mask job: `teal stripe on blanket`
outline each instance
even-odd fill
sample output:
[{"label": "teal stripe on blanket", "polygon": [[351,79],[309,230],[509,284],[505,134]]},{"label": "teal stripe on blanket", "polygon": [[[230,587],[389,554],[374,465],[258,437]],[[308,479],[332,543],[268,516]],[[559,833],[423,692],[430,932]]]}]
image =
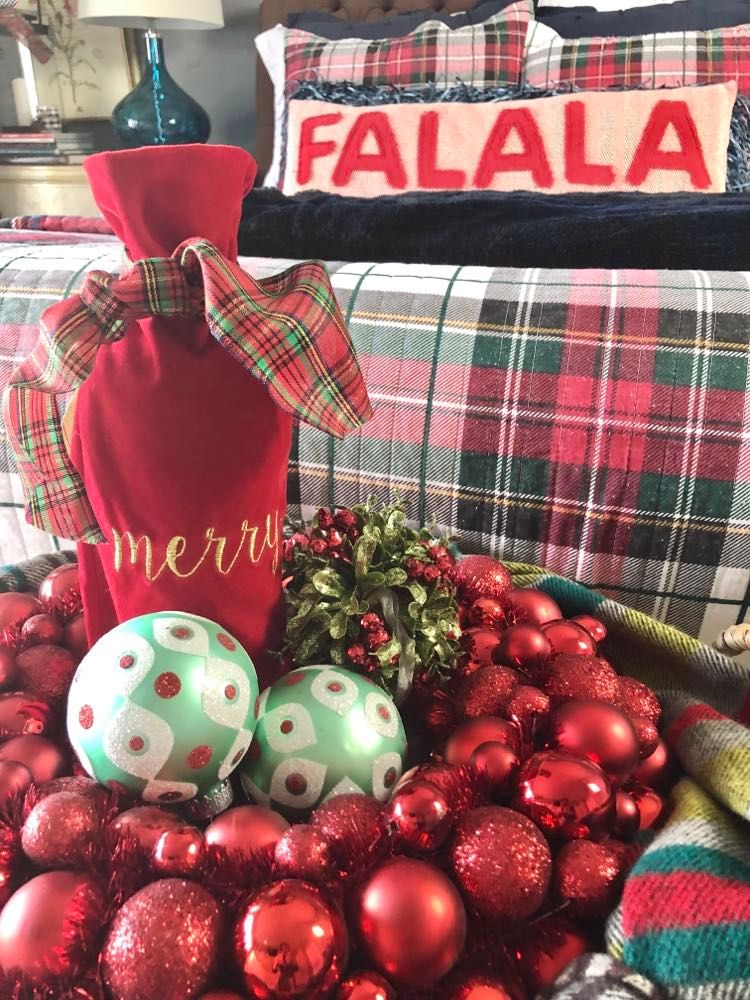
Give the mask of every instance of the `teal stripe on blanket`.
[{"label": "teal stripe on blanket", "polygon": [[[747,980],[750,997],[750,980],[748,976],[748,955],[750,951],[750,924],[736,923],[704,925],[688,929],[669,929],[625,940],[623,955],[624,962],[658,981],[685,986],[726,983],[730,980]],[[700,954],[700,962],[695,961]]]}]

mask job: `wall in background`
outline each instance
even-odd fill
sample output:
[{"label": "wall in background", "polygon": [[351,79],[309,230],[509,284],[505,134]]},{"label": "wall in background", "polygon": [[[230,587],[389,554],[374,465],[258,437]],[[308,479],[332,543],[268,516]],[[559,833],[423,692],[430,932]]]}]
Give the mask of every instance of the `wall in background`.
[{"label": "wall in background", "polygon": [[209,113],[212,123],[211,142],[237,145],[253,151],[255,132],[255,93],[256,55],[253,39],[258,32],[259,16],[257,0],[223,0],[225,28],[219,31],[164,32],[166,62],[172,75]]}]

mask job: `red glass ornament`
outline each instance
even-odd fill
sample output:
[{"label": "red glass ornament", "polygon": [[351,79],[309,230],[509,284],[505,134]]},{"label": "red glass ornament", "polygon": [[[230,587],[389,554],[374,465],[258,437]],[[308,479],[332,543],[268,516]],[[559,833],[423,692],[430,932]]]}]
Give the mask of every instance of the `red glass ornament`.
[{"label": "red glass ornament", "polygon": [[[452,814],[457,815],[476,805],[479,797],[475,769],[463,764],[454,766],[449,763],[439,763],[435,764],[424,764],[408,772],[407,777],[411,780],[425,781],[434,786],[442,793]],[[403,780],[396,788],[407,782]]]},{"label": "red glass ornament", "polygon": [[534,624],[516,624],[503,632],[497,647],[493,653],[494,662],[516,668],[536,682],[543,679],[545,669],[551,655],[552,649],[549,641],[540,628]]},{"label": "red glass ornament", "polygon": [[638,806],[634,798],[626,791],[618,788],[615,799],[615,822],[613,828],[614,835],[625,840],[630,839],[640,828],[640,814]]},{"label": "red glass ornament", "polygon": [[113,820],[112,826],[117,832],[130,834],[137,840],[142,850],[150,856],[163,833],[167,830],[173,830],[184,824],[178,815],[156,806],[140,806],[128,810],[122,813]]},{"label": "red glass ornament", "polygon": [[55,722],[50,705],[43,698],[21,691],[0,694],[0,739],[7,739],[15,736],[28,735],[49,736],[54,732]]},{"label": "red glass ornament", "polygon": [[450,764],[467,764],[470,760],[471,756],[480,745],[489,742],[501,743],[512,748],[517,755],[521,752],[521,741],[518,727],[507,720],[491,716],[485,716],[464,722],[450,735],[445,748],[445,759]]},{"label": "red glass ornament", "polygon": [[665,802],[658,793],[649,787],[635,786],[628,789],[638,807],[640,818],[640,830],[650,829],[658,825],[663,816],[665,809]]},{"label": "red glass ornament", "polygon": [[619,681],[618,703],[624,712],[630,717],[645,717],[657,726],[660,722],[662,711],[660,702],[654,692],[645,684],[631,677],[622,676]]},{"label": "red glass ornament", "polygon": [[205,840],[208,845],[217,845],[229,851],[237,852],[248,859],[260,851],[267,849],[272,851],[283,832],[289,827],[288,821],[279,814],[262,806],[242,805],[227,810],[216,817],[205,830]]},{"label": "red glass ornament", "polygon": [[200,830],[190,825],[183,825],[163,831],[154,848],[151,860],[152,867],[159,875],[171,877],[188,876],[200,866],[205,854],[205,844],[203,835]]},{"label": "red glass ornament", "polygon": [[458,976],[445,986],[445,1000],[525,1000],[525,992],[521,989],[519,984],[508,976],[502,978],[494,974],[479,972],[472,972]]},{"label": "red glass ornament", "polygon": [[16,662],[23,688],[45,698],[53,704],[59,704],[66,698],[77,666],[77,661],[71,652],[61,646],[44,644],[25,649],[17,655]]},{"label": "red glass ornament", "polygon": [[393,796],[387,808],[386,814],[390,829],[392,842],[399,849],[406,852],[429,853],[440,847],[447,837],[453,824],[453,819],[444,795],[437,787],[426,781],[417,779],[410,782]]},{"label": "red glass ornament", "polygon": [[70,589],[79,589],[79,576],[77,563],[70,563],[56,568],[47,575],[39,587],[39,597],[43,600],[51,600],[64,596]]},{"label": "red glass ornament", "polygon": [[590,950],[590,944],[584,931],[563,917],[550,916],[535,922],[525,929],[516,941],[513,949],[518,968],[530,995],[536,997],[539,992],[550,987],[570,963]]},{"label": "red glass ornament", "polygon": [[54,871],[36,876],[19,888],[0,911],[0,967],[7,973],[21,973],[39,985],[56,977],[74,977],[96,959],[96,945],[104,922],[107,902],[101,887],[91,876],[80,872]]},{"label": "red glass ornament", "polygon": [[470,810],[458,823],[449,853],[449,861],[454,878],[472,907],[484,917],[506,923],[526,919],[537,911],[546,894],[551,874],[552,862],[549,846],[538,828],[526,817],[513,810],[497,806],[488,806]]},{"label": "red glass ornament", "polygon": [[373,865],[384,856],[388,849],[388,837],[384,806],[372,797],[352,793],[338,796],[325,802],[312,813],[310,823],[332,843],[344,870],[348,873],[360,871]]},{"label": "red glass ornament", "polygon": [[487,742],[480,745],[473,753],[470,758],[470,762],[477,770],[480,776],[483,788],[494,798],[503,798],[511,795],[514,790],[520,766],[520,759],[514,750],[509,746],[496,742]]},{"label": "red glass ornament", "polygon": [[444,976],[454,965],[462,951],[466,932],[466,915],[462,901],[454,885],[438,868],[421,860],[397,857],[385,862],[367,878],[357,902],[355,922],[362,947],[378,969],[394,982],[403,986],[428,987]]},{"label": "red glass ornament", "polygon": [[165,878],[147,885],[129,898],[115,916],[107,935],[100,959],[102,980],[112,996],[118,1000],[144,1000],[148,998],[195,997],[205,989],[216,964],[222,928],[222,914],[216,901],[202,886],[181,879]]},{"label": "red glass ornament", "polygon": [[624,780],[632,771],[638,761],[639,753],[638,738],[627,716],[615,706],[600,702],[578,701],[573,700],[561,704],[552,712],[549,722],[548,745],[551,749],[557,749],[588,758],[598,764],[613,782],[618,783]]},{"label": "red glass ornament", "polygon": [[581,655],[594,655],[596,651],[596,644],[590,634],[581,626],[571,621],[562,619],[548,622],[540,627],[551,646],[553,655],[563,653]]},{"label": "red glass ornament", "polygon": [[237,920],[234,937],[234,954],[246,987],[252,996],[272,1000],[318,999],[328,996],[346,966],[349,949],[347,927],[339,909],[316,887],[301,880],[285,879],[263,888],[251,898],[241,911]]},{"label": "red glass ornament", "polygon": [[532,755],[523,765],[520,772],[516,807],[531,818],[550,837],[566,839],[586,838],[599,839],[610,832],[614,819],[614,796],[611,784],[601,768],[588,759],[557,751],[546,751]]},{"label": "red glass ornament", "polygon": [[507,620],[505,609],[502,602],[494,598],[486,597],[478,599],[471,604],[468,611],[468,620],[471,626],[486,629],[500,631],[505,627]]},{"label": "red glass ornament", "polygon": [[549,595],[541,591],[529,588],[510,589],[507,595],[507,600],[519,623],[528,623],[540,626],[550,621],[561,619],[563,615],[559,606]]},{"label": "red glass ornament", "polygon": [[470,627],[463,631],[461,637],[461,646],[470,660],[476,661],[486,665],[493,663],[493,654],[500,641],[500,634],[490,630]]},{"label": "red glass ornament", "polygon": [[27,857],[39,868],[72,868],[84,866],[91,847],[100,832],[101,816],[94,798],[70,792],[58,792],[44,798],[34,806],[25,821],[21,833],[21,846]]},{"label": "red glass ornament", "polygon": [[564,845],[556,857],[552,884],[555,898],[566,905],[567,914],[574,918],[588,919],[603,918],[614,908],[620,892],[622,877],[621,863],[617,854],[606,845],[586,840],[576,840]]},{"label": "red glass ornament", "polygon": [[606,637],[607,633],[606,626],[598,619],[593,616],[586,614],[572,616],[570,620],[584,628],[590,635],[597,645],[601,643]]},{"label": "red glass ornament", "polygon": [[89,647],[85,629],[85,620],[83,615],[77,615],[65,624],[63,632],[63,639],[62,643],[74,656],[79,661],[85,656],[88,651]]},{"label": "red glass ornament", "polygon": [[639,748],[639,757],[644,760],[653,754],[657,747],[659,742],[659,735],[657,727],[650,719],[643,717],[631,717],[631,723],[637,737]]},{"label": "red glass ornament", "polygon": [[459,601],[469,604],[480,598],[502,599],[511,588],[512,582],[510,574],[503,564],[489,556],[479,555],[470,555],[458,561],[449,574],[456,587]]},{"label": "red glass ornament", "polygon": [[396,993],[388,981],[377,973],[370,971],[360,971],[347,976],[341,981],[335,994],[335,1000],[396,1000]]},{"label": "red glass ornament", "polygon": [[326,836],[310,824],[295,824],[284,831],[275,845],[275,870],[280,876],[298,878],[315,882],[322,880],[332,881],[338,874],[332,844]]},{"label": "red glass ornament", "polygon": [[54,743],[46,737],[33,735],[16,736],[0,745],[0,761],[13,761],[23,764],[30,770],[34,782],[39,784],[70,773],[70,762],[66,754]]},{"label": "red glass ornament", "polygon": [[0,633],[8,626],[20,625],[31,616],[44,612],[41,603],[34,595],[14,592],[8,592],[0,594]]},{"label": "red glass ornament", "polygon": [[679,771],[677,760],[664,740],[660,738],[652,754],[641,761],[633,773],[633,780],[638,784],[650,787],[660,792],[667,792],[676,781]]},{"label": "red glass ornament", "polygon": [[39,614],[31,617],[25,621],[21,629],[22,639],[26,647],[45,644],[54,646],[60,644],[63,639],[63,628],[58,619],[48,614]]},{"label": "red glass ornament", "polygon": [[550,712],[551,704],[549,697],[542,691],[535,687],[527,685],[518,685],[515,689],[506,709],[506,713],[509,718],[521,726],[523,732],[533,737],[537,729],[542,728]]},{"label": "red glass ornament", "polygon": [[517,676],[514,671],[506,667],[489,663],[473,673],[461,683],[456,696],[456,705],[459,715],[466,720],[483,716],[503,714],[517,685]]},{"label": "red glass ornament", "polygon": [[19,673],[14,654],[8,648],[0,648],[0,691],[6,691],[16,686],[19,679]]},{"label": "red glass ornament", "polygon": [[550,662],[543,688],[554,703],[571,699],[600,701],[617,704],[619,688],[619,677],[611,666],[604,660],[595,656],[584,656],[573,654],[558,654]]},{"label": "red glass ornament", "polygon": [[30,771],[24,764],[12,761],[2,761],[0,765],[0,811],[6,810],[16,796],[23,795],[32,783],[32,776]]}]

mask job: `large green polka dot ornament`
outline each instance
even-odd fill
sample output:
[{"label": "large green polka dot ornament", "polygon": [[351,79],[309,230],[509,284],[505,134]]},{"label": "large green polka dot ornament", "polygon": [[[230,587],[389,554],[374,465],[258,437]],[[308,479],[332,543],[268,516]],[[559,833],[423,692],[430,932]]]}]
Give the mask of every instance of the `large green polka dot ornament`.
[{"label": "large green polka dot ornament", "polygon": [[401,775],[406,747],[406,737],[403,724],[395,704],[382,689],[364,677],[341,668],[329,666],[310,666],[292,671],[263,692],[259,702],[258,723],[250,749],[240,767],[241,780],[246,793],[259,804],[270,806],[293,820],[302,818],[328,798],[347,793],[363,793],[385,801]]},{"label": "large green polka dot ornament", "polygon": [[114,628],[94,645],[78,667],[69,692],[67,722],[69,737],[84,769],[101,783],[117,782],[149,802],[178,802],[209,793],[236,768],[252,741],[259,687],[253,662],[237,640],[216,623],[204,618],[180,612],[161,612],[136,617]]}]

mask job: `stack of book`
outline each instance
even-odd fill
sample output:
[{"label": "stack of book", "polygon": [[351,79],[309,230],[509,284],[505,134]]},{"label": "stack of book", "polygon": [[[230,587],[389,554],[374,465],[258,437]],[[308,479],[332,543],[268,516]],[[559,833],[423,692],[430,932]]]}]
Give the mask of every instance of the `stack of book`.
[{"label": "stack of book", "polygon": [[88,132],[36,131],[15,126],[12,130],[0,129],[0,163],[11,164],[72,164],[79,163],[95,149],[93,133]]}]

